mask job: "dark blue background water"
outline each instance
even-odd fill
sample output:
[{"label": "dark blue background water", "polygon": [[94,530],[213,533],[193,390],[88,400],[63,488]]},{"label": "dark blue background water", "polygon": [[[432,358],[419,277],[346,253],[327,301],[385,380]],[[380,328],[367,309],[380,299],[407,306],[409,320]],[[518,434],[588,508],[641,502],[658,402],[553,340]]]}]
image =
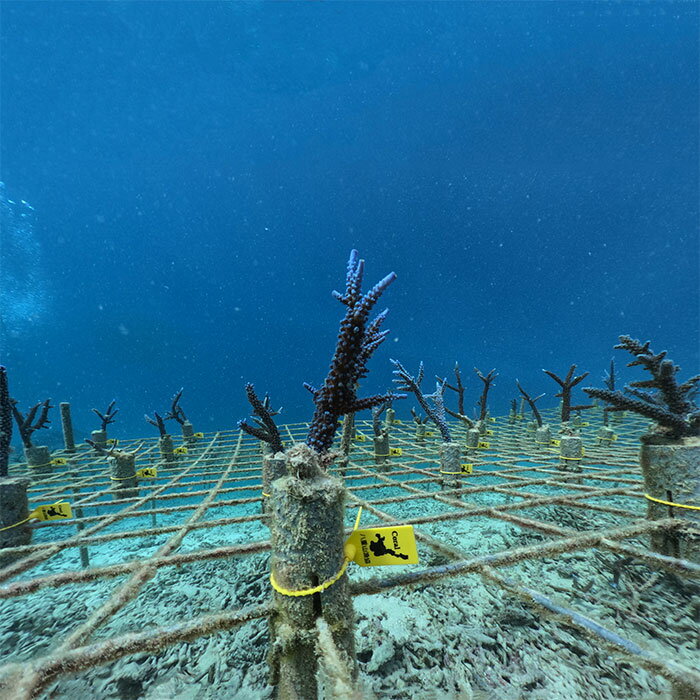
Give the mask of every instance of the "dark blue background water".
[{"label": "dark blue background water", "polygon": [[[320,383],[325,375],[343,308],[329,293],[342,287],[348,251],[355,246],[367,261],[367,286],[394,269],[399,278],[381,301],[390,307],[390,337],[375,355],[364,391],[384,390],[391,382],[390,356],[413,368],[423,358],[429,375],[448,373],[456,359],[463,365],[471,406],[481,386],[471,367],[499,370],[493,411],[505,412],[517,378],[553,405],[556,386],[540,370],[545,367],[563,374],[575,362],[598,385],[619,333],[652,339],[654,348],[666,348],[688,375],[698,367],[698,10],[696,3],[228,3],[2,2],[2,175],[10,198],[28,200],[34,208],[34,237],[40,250],[26,322],[6,314],[0,359],[10,367],[12,392],[24,406],[47,396],[72,402],[79,436],[97,426],[89,410],[117,398],[121,413],[112,435],[152,434],[142,414],[167,408],[171,393],[185,386],[183,404],[198,429],[228,428],[247,413],[242,384],[250,380],[284,406],[287,420],[309,419],[313,406],[301,382]],[[26,295],[25,261],[2,258],[6,311],[13,295]]]}]

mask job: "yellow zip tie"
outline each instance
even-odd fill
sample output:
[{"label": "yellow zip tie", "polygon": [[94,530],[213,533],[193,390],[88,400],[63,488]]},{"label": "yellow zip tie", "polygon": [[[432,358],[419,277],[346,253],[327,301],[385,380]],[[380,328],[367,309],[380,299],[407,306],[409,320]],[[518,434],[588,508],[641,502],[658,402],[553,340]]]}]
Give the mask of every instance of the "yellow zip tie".
[{"label": "yellow zip tie", "polygon": [[578,461],[582,460],[582,457],[566,457],[562,455],[560,455],[560,458],[566,460],[574,461]]},{"label": "yellow zip tie", "polygon": [[16,527],[23,524],[27,522],[32,518],[29,517],[25,519],[14,524],[0,528],[0,532]]},{"label": "yellow zip tie", "polygon": [[696,506],[676,503],[663,500],[655,498],[645,493],[644,495],[648,500],[664,505],[682,508],[694,510],[700,510],[700,506]]},{"label": "yellow zip tie", "polygon": [[442,471],[442,470],[438,473],[442,474],[451,475],[460,475],[464,473],[465,472],[459,471],[461,472],[450,472]]},{"label": "yellow zip tie", "polygon": [[345,572],[349,561],[348,559],[344,557],[342,566],[338,572],[330,579],[315,587],[301,590],[294,591],[282,588],[275,580],[272,571],[270,574],[270,581],[273,588],[280,594],[293,597],[299,597],[311,595],[321,592],[332,585],[340,579]]},{"label": "yellow zip tie", "polygon": [[263,491],[262,492],[262,496],[264,497],[268,497],[268,498],[272,495],[268,493],[267,493]]},{"label": "yellow zip tie", "polygon": [[110,476],[110,480],[115,481],[134,479],[138,478],[136,474],[133,475],[135,476],[119,477],[114,477]]}]

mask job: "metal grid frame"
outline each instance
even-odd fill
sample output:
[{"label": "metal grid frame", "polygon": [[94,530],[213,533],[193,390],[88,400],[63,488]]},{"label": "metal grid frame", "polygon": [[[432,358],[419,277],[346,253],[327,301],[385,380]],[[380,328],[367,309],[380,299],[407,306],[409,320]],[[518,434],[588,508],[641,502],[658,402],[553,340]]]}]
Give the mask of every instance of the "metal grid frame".
[{"label": "metal grid frame", "polygon": [[[565,605],[501,572],[504,567],[595,549],[640,562],[657,571],[669,572],[693,584],[700,579],[700,565],[656,554],[627,540],[659,531],[673,532],[685,527],[669,507],[668,519],[645,521],[646,505],[637,461],[638,437],[647,424],[630,415],[614,426],[619,437],[614,444],[596,444],[596,425],[581,426],[587,453],[580,472],[559,471],[559,456],[549,448],[537,446],[523,421],[496,420],[489,449],[465,451],[465,459],[475,464],[471,475],[463,475],[459,490],[439,488],[438,434],[417,445],[412,422],[396,421],[391,430],[391,444],[404,454],[391,458],[388,472],[375,465],[370,421],[357,421],[358,432],[368,438],[355,443],[346,473],[348,525],[360,505],[375,525],[413,524],[420,547],[440,553],[449,563],[356,576],[351,572],[353,595],[382,593],[397,587],[438,582],[448,578],[473,573],[620,654],[637,665],[691,692],[700,693],[700,673],[675,657],[673,649],[649,649],[577,611],[574,604]],[[125,576],[109,598],[80,625],[55,643],[51,653],[0,667],[0,683],[17,690],[16,699],[34,697],[60,675],[79,672],[135,653],[156,652],[167,647],[219,632],[271,614],[269,602],[210,614],[152,630],[122,634],[102,641],[90,641],[95,633],[129,603],[159,571],[193,562],[219,560],[268,551],[269,540],[178,552],[189,532],[265,521],[261,513],[205,519],[214,508],[261,507],[260,444],[238,431],[224,431],[207,435],[172,467],[161,464],[156,440],[132,441],[122,447],[146,444],[138,458],[138,467],[158,465],[158,478],[140,484],[137,498],[115,498],[105,459],[81,448],[77,454],[57,453],[69,461],[54,474],[34,481],[28,493],[32,504],[70,500],[76,519],[33,524],[39,540],[15,550],[23,557],[0,572],[0,600],[19,599],[47,589]],[[470,522],[483,517],[547,536],[544,542],[471,557],[462,548],[425,532],[433,523]],[[84,569],[92,546],[156,535],[167,538],[152,556]],[[630,522],[612,526],[602,524],[581,530],[542,517],[541,512],[553,507],[587,515],[587,519],[624,519]],[[442,512],[403,519],[389,511],[396,505],[428,504]],[[318,628],[328,674],[343,675],[323,627]],[[73,551],[75,567],[52,574],[41,570],[54,556]],[[301,440],[309,425],[301,423],[282,427],[288,441]],[[151,527],[134,531],[126,528],[130,519],[150,517]],[[182,517],[181,525],[157,524],[160,516]],[[464,427],[455,426],[455,439],[464,445]],[[600,421],[600,411],[594,411],[589,421]],[[544,414],[555,425],[551,411]]]}]

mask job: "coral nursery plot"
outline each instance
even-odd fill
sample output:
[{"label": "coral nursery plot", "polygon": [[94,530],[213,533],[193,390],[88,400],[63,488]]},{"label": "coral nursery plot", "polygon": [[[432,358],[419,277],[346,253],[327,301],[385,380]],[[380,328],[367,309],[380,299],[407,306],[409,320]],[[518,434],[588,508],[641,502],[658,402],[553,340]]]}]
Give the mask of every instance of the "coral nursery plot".
[{"label": "coral nursery plot", "polygon": [[[465,471],[458,475],[441,473],[438,435],[419,439],[408,419],[390,425],[390,454],[375,453],[371,422],[358,421],[349,461],[341,470],[347,489],[345,524],[349,534],[362,507],[361,527],[413,525],[421,563],[380,568],[347,568],[357,617],[356,646],[362,697],[563,698],[631,698],[658,697],[693,698],[700,687],[700,566],[651,552],[649,534],[675,529],[674,517],[650,521],[636,452],[643,421],[627,416],[615,424],[616,440],[604,442],[598,438],[602,412],[593,410],[587,423],[579,425],[586,452],[575,470],[562,463],[556,445],[539,446],[522,419],[497,418],[479,448],[468,448],[462,427],[453,426]],[[272,613],[269,574],[270,541],[262,482],[260,443],[240,431],[222,431],[182,444],[176,459],[164,463],[153,440],[129,441],[124,449],[140,448],[136,467],[155,470],[132,490],[116,489],[105,459],[89,449],[53,455],[64,462],[42,476],[31,474],[30,507],[70,502],[72,518],[33,523],[32,543],[8,551],[15,559],[0,570],[0,639],[2,698],[262,698],[274,695],[267,677],[268,619]],[[294,424],[280,427],[286,445],[304,439],[308,425]],[[26,473],[26,466],[14,465],[13,474]]]}]

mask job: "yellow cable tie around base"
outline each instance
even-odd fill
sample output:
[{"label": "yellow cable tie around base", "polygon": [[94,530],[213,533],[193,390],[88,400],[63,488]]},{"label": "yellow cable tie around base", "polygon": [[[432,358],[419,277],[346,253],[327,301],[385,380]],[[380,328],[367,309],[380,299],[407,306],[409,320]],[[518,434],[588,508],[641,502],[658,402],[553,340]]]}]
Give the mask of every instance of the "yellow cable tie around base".
[{"label": "yellow cable tie around base", "polygon": [[11,525],[0,528],[0,532],[16,527],[25,523],[29,521],[32,518],[27,518]]},{"label": "yellow cable tie around base", "polygon": [[694,510],[700,510],[700,506],[696,506],[676,503],[658,499],[649,495],[645,493],[644,497],[651,501],[664,505]]},{"label": "yellow cable tie around base", "polygon": [[267,493],[263,491],[261,492],[263,497],[271,497],[271,494]]},{"label": "yellow cable tie around base", "polygon": [[582,459],[582,457],[568,457],[561,455],[559,455],[560,458],[565,460],[576,461],[581,461]]},{"label": "yellow cable tie around base", "polygon": [[136,479],[138,478],[136,474],[132,475],[134,476],[120,477],[114,477],[110,476],[110,480],[115,481],[127,480],[132,479]]},{"label": "yellow cable tie around base", "polygon": [[270,574],[270,581],[273,588],[280,594],[293,597],[299,597],[311,595],[319,593],[328,588],[340,579],[345,572],[349,562],[348,558],[344,558],[343,563],[339,571],[330,579],[312,588],[294,591],[283,588],[277,583],[272,572]]}]

